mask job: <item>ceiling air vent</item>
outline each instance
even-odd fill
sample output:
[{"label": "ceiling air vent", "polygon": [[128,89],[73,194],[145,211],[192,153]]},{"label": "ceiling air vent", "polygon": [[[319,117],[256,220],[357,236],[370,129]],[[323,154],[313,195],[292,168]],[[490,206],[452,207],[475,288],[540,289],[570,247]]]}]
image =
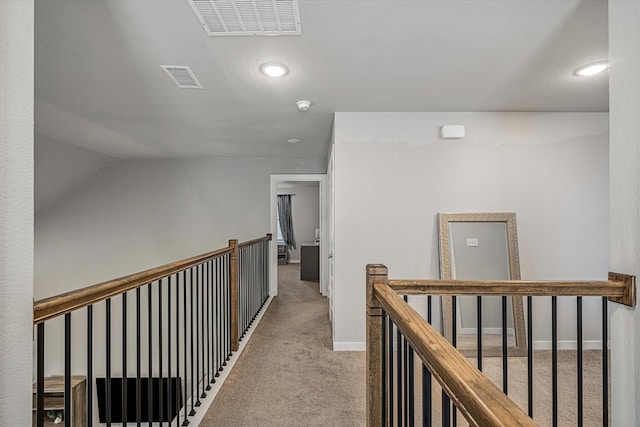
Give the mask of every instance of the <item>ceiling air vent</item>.
[{"label": "ceiling air vent", "polygon": [[188,66],[166,65],[161,65],[161,67],[169,76],[176,85],[180,88],[189,88],[202,89],[201,85],[191,70]]},{"label": "ceiling air vent", "polygon": [[298,0],[188,0],[198,18],[209,36],[261,36],[302,35],[298,5]]}]

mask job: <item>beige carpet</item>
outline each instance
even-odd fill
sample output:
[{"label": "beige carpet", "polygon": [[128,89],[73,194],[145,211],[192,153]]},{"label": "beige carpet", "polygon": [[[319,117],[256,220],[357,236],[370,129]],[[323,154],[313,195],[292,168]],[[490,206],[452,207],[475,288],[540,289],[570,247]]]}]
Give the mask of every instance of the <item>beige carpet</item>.
[{"label": "beige carpet", "polygon": [[365,390],[365,352],[333,352],[327,300],[319,294],[318,283],[299,281],[299,263],[279,267],[279,295],[274,299],[200,425],[210,426],[365,426],[366,415]]},{"label": "beige carpet", "polygon": [[[365,352],[332,352],[331,347],[331,335],[327,300],[319,294],[317,282],[304,282],[299,280],[299,263],[279,267],[279,296],[274,299],[200,425],[206,426],[363,426],[366,420],[365,383]],[[576,379],[575,351],[561,351],[559,355],[559,426],[577,426]],[[584,357],[584,426],[602,426],[600,351],[586,351]],[[534,420],[543,426],[551,426],[551,351],[535,351]],[[509,396],[526,411],[527,399],[527,358],[509,358]],[[483,360],[484,372],[502,389],[502,358],[485,358]],[[416,425],[421,425],[421,376],[416,368]],[[440,388],[433,384],[433,401],[434,426],[440,425]],[[457,425],[466,425],[460,413]],[[415,367],[421,366],[416,359]]]}]

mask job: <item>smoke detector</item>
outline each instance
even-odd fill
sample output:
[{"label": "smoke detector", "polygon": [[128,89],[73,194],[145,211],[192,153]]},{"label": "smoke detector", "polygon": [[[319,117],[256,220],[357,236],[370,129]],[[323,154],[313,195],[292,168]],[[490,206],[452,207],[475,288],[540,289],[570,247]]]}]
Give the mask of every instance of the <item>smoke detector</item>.
[{"label": "smoke detector", "polygon": [[297,107],[299,111],[304,112],[308,111],[309,110],[311,106],[311,102],[307,100],[301,100],[296,102]]}]

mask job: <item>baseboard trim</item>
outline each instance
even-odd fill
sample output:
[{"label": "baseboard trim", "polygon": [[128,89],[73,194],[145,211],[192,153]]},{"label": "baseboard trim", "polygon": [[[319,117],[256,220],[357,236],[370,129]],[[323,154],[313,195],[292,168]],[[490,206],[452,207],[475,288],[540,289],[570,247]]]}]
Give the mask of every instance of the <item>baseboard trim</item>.
[{"label": "baseboard trim", "polygon": [[[366,351],[366,342],[337,342],[333,341],[333,351]],[[602,350],[602,342],[599,340],[585,340],[583,343],[583,350]],[[568,341],[557,341],[558,350],[577,350],[577,341],[566,340]],[[534,341],[533,346],[534,350],[552,350],[552,341]]]},{"label": "baseboard trim", "polygon": [[300,264],[301,262],[301,260],[299,259],[290,259],[288,262],[288,263],[293,264]]},{"label": "baseboard trim", "polygon": [[[602,340],[584,340],[583,343],[583,350],[602,350]],[[577,341],[573,340],[568,340],[566,341],[558,341],[557,346],[558,350],[577,350]],[[552,341],[534,341],[533,346],[534,350],[552,350]]]},{"label": "baseboard trim", "polygon": [[337,342],[333,341],[333,351],[366,351],[366,342]]}]

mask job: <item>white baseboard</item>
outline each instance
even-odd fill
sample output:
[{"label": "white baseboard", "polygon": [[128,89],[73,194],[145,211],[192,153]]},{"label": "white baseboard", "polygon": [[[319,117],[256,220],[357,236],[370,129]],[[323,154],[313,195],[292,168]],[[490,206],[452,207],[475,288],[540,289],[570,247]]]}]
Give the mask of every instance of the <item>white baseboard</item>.
[{"label": "white baseboard", "polygon": [[290,259],[288,262],[288,263],[293,264],[300,264],[301,262],[301,260],[299,259]]},{"label": "white baseboard", "polygon": [[[602,350],[602,340],[584,340],[583,343],[583,350]],[[558,350],[577,350],[577,342],[572,340],[568,341],[558,341],[557,346]],[[552,350],[552,341],[534,341],[533,346],[534,350]]]},{"label": "white baseboard", "polygon": [[333,351],[366,351],[366,342],[337,342],[333,341]]},{"label": "white baseboard", "polygon": [[[333,341],[333,351],[366,351],[366,342],[337,342]],[[598,340],[587,340],[583,342],[583,350],[602,350],[602,342]],[[577,345],[576,341],[558,341],[558,350],[577,350]],[[534,341],[533,346],[534,350],[552,350],[552,341]]]}]

